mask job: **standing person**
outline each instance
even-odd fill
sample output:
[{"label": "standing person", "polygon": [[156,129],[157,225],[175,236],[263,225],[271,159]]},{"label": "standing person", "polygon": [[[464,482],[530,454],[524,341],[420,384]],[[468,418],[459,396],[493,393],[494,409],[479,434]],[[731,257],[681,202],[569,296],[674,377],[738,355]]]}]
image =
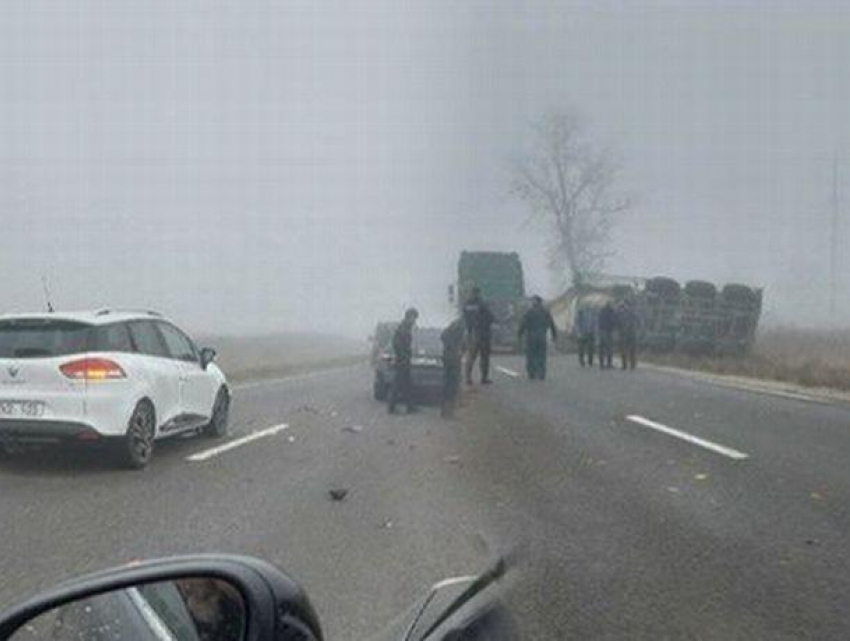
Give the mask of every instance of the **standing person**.
[{"label": "standing person", "polygon": [[617,321],[616,317],[616,313],[610,302],[607,302],[599,312],[597,320],[597,325],[599,344],[599,364],[601,369],[609,368],[613,368],[613,336]]},{"label": "standing person", "polygon": [[577,310],[575,322],[575,327],[578,345],[578,354],[581,367],[585,367],[586,364],[592,367],[594,362],[595,322],[592,310],[586,306],[582,306]]},{"label": "standing person", "polygon": [[464,307],[464,316],[468,337],[468,352],[466,364],[466,381],[468,385],[473,385],[472,372],[476,360],[480,355],[481,384],[488,384],[492,382],[489,377],[489,368],[492,338],[492,325],[494,321],[494,316],[481,296],[480,287],[473,287],[470,297]]},{"label": "standing person", "polygon": [[637,354],[637,342],[638,320],[637,316],[631,304],[624,301],[618,306],[617,313],[617,325],[619,337],[619,344],[621,356],[621,362],[623,370],[629,369],[634,370],[636,366]]},{"label": "standing person", "polygon": [[530,379],[544,380],[546,376],[547,344],[547,332],[550,332],[553,341],[557,340],[557,330],[553,319],[548,309],[544,308],[541,296],[532,296],[532,307],[524,315],[519,328],[519,337],[521,341],[525,334],[526,346],[526,369]]},{"label": "standing person", "polygon": [[406,406],[408,414],[415,411],[411,370],[413,351],[413,330],[419,313],[415,308],[411,308],[406,311],[404,318],[395,331],[392,341],[392,345],[394,353],[394,374],[389,398],[388,409],[389,413],[394,413],[396,405],[402,401]]},{"label": "standing person", "polygon": [[462,318],[456,318],[443,330],[441,337],[443,348],[443,392],[441,416],[445,418],[450,418],[454,415],[461,379],[462,359],[465,346],[465,326]]}]

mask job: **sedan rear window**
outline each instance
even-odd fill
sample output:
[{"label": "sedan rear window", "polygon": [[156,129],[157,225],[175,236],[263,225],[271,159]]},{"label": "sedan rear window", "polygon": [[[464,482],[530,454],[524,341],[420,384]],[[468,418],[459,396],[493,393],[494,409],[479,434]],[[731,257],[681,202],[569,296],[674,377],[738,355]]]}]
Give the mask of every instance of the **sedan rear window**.
[{"label": "sedan rear window", "polygon": [[60,356],[86,352],[88,348],[91,330],[91,325],[64,320],[44,319],[12,319],[0,322],[0,358],[16,358],[21,359]]},{"label": "sedan rear window", "polygon": [[441,355],[442,351],[441,330],[436,328],[422,328],[414,331],[414,352],[419,355]]}]

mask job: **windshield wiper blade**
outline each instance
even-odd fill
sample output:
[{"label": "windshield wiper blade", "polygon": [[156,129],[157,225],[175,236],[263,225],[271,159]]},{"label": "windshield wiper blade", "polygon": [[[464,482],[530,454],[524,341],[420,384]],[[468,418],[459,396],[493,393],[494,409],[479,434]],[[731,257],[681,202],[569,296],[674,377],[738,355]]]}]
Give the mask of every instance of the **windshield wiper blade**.
[{"label": "windshield wiper blade", "polygon": [[[504,558],[500,557],[491,567],[476,578],[472,580],[471,584],[453,601],[449,604],[443,612],[420,637],[425,639],[454,614],[476,596],[498,580],[504,577],[508,566]],[[429,597],[429,601],[433,597],[434,591]],[[412,633],[413,627],[410,628]]]}]

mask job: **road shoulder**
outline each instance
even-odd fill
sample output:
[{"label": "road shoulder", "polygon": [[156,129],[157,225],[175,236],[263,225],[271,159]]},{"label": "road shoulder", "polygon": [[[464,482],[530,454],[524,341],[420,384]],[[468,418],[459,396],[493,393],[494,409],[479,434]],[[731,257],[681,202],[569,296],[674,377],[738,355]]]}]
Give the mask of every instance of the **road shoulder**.
[{"label": "road shoulder", "polygon": [[650,363],[641,363],[642,368],[669,375],[684,377],[718,386],[754,393],[774,396],[812,403],[844,405],[850,406],[850,393],[824,388],[811,388],[777,381],[732,375],[717,374],[669,366],[663,366]]}]

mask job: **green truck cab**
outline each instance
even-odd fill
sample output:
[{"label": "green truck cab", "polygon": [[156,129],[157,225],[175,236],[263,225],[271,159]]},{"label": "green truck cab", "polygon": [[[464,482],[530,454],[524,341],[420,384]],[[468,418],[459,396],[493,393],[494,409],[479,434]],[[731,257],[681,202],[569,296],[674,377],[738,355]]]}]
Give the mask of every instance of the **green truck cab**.
[{"label": "green truck cab", "polygon": [[523,269],[519,255],[515,252],[463,251],[459,257],[456,290],[450,287],[450,296],[457,307],[459,313],[463,313],[463,306],[470,296],[473,288],[479,286],[483,298],[490,308],[495,318],[493,329],[493,349],[497,351],[514,352],[519,351],[519,342],[517,336],[520,321],[529,304],[526,296]]}]

